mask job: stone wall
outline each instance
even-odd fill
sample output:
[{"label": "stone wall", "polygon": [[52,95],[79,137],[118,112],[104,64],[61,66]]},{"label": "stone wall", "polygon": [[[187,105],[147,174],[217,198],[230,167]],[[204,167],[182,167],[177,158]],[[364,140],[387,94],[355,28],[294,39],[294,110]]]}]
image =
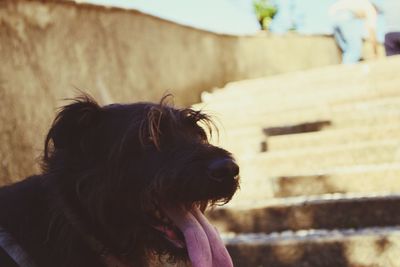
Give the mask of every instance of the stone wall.
[{"label": "stone wall", "polygon": [[0,6],[0,181],[6,183],[40,170],[37,163],[42,149],[44,137],[58,106],[66,102],[61,100],[76,95],[78,90],[87,91],[102,103],[139,101],[143,100],[158,101],[164,93],[174,93],[176,105],[188,105],[198,101],[201,91],[221,86],[231,81],[338,63],[340,53],[330,37],[270,36],[265,34],[244,37],[219,35],[182,26],[134,11],[80,4],[64,1],[38,0],[28,1],[2,0]]}]

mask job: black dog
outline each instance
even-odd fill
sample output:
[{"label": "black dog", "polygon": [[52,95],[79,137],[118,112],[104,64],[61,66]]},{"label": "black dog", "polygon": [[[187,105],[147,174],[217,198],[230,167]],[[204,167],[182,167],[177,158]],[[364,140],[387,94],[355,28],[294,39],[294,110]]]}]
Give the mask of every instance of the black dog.
[{"label": "black dog", "polygon": [[209,224],[203,215],[205,209],[213,204],[229,202],[238,187],[238,168],[230,153],[209,143],[205,129],[212,129],[212,121],[203,113],[189,109],[177,109],[167,105],[162,100],[160,104],[145,103],[127,104],[115,104],[102,107],[85,94],[61,109],[48,133],[45,143],[42,174],[30,177],[18,183],[0,189],[0,266],[73,267],[138,267],[149,266],[152,259],[167,258],[171,262],[190,259],[193,266],[210,267],[232,266],[231,260],[216,232]]}]

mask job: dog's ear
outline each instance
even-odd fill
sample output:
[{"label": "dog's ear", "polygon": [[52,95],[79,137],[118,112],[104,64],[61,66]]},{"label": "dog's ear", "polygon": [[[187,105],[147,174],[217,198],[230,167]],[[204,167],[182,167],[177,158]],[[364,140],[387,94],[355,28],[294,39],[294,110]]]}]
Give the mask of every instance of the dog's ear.
[{"label": "dog's ear", "polygon": [[83,95],[83,96],[73,99],[73,103],[62,107],[60,111],[57,115],[49,132],[46,138],[45,147],[45,155],[48,156],[50,143],[51,140],[55,151],[56,150],[63,149],[77,151],[82,151],[84,147],[84,139],[90,133],[89,129],[95,125],[98,119],[101,108],[94,99],[87,95]]}]

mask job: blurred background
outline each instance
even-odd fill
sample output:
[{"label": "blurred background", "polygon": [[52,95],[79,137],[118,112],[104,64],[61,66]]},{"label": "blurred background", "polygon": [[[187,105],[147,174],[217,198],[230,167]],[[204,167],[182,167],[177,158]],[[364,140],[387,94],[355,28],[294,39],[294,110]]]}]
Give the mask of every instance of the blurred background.
[{"label": "blurred background", "polygon": [[241,190],[228,205],[215,208],[207,214],[220,231],[237,267],[395,267],[400,266],[400,158],[400,0],[135,0],[87,0],[82,1],[30,0],[0,0],[0,183],[8,184],[40,171],[40,160],[45,136],[57,109],[81,91],[91,94],[102,104],[117,102],[158,101],[167,93],[173,94],[175,105],[204,110],[214,117],[220,129],[220,137],[212,142],[233,152],[241,168]]}]

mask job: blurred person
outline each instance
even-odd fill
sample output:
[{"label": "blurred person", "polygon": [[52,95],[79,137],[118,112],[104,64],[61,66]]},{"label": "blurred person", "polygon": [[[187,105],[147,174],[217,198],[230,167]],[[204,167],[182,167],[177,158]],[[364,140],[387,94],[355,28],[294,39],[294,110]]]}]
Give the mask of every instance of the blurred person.
[{"label": "blurred person", "polygon": [[295,8],[293,13],[295,26],[297,32],[301,34],[312,35],[333,35],[333,27],[332,22],[327,15],[328,12],[331,5],[337,1],[335,0],[321,0],[317,2],[314,0],[293,0]]},{"label": "blurred person", "polygon": [[384,40],[385,51],[387,56],[398,55],[400,54],[400,0],[385,0],[382,5],[383,9],[383,13],[385,20],[385,32],[386,32]]},{"label": "blurred person", "polygon": [[342,63],[347,64],[352,63],[356,63],[361,60],[363,41],[364,26],[367,28],[368,36],[373,48],[373,53],[376,58],[378,54],[377,33],[376,29],[377,25],[377,18],[378,12],[375,6],[369,0],[337,0],[330,8],[329,12],[334,24],[334,37],[342,51]]}]

